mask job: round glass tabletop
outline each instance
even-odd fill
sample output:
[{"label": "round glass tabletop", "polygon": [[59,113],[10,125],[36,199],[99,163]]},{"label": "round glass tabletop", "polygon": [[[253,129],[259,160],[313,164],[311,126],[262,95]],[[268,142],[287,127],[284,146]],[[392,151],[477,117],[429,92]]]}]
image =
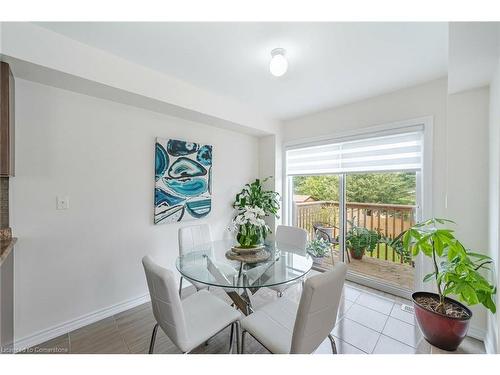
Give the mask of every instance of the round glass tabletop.
[{"label": "round glass tabletop", "polygon": [[266,261],[252,264],[227,259],[226,254],[236,243],[231,240],[222,240],[200,245],[188,250],[176,260],[176,266],[181,275],[190,280],[212,286],[227,288],[259,288],[288,283],[300,278],[309,272],[312,266],[312,260],[309,254],[288,244],[276,243],[265,243],[265,250],[269,252],[270,256]]}]

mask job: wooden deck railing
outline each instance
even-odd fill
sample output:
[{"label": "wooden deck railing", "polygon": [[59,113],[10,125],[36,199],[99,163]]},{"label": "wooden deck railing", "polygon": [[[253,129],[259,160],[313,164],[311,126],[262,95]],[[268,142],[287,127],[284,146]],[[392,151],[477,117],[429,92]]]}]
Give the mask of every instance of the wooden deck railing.
[{"label": "wooden deck railing", "polygon": [[[346,206],[348,222],[354,220],[355,225],[378,231],[385,237],[393,239],[403,231],[411,227],[414,223],[415,212],[416,206],[408,205],[375,204],[371,203],[347,203]],[[334,201],[317,201],[315,202],[295,203],[296,225],[307,230],[311,238],[314,238],[314,231],[313,224],[320,223],[325,227],[330,227],[334,238],[339,235],[339,203]],[[411,264],[411,260],[405,258],[385,244],[378,244],[376,250],[370,255],[376,258],[394,262],[402,263],[406,262]]]}]

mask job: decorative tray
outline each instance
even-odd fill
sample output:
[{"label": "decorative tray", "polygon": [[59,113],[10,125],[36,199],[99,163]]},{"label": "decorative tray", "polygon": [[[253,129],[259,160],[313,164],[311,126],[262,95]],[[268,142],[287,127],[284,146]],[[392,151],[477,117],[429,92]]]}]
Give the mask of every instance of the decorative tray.
[{"label": "decorative tray", "polygon": [[265,248],[264,245],[259,245],[257,246],[244,248],[239,246],[233,246],[231,249],[232,252],[242,255],[247,254],[253,254],[257,253]]},{"label": "decorative tray", "polygon": [[256,252],[243,254],[239,254],[231,250],[227,251],[225,255],[228,259],[238,261],[245,263],[256,263],[263,262],[269,259],[271,253],[263,248],[262,248]]}]

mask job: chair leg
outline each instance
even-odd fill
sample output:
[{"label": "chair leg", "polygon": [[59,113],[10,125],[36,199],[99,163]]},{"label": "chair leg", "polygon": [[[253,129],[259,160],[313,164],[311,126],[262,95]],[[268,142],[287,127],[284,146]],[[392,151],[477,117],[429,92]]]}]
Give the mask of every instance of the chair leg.
[{"label": "chair leg", "polygon": [[328,336],[329,340],[330,339],[332,351],[332,354],[337,354],[337,350],[335,341],[332,335],[330,333]]},{"label": "chair leg", "polygon": [[236,323],[232,323],[231,325],[229,341],[229,354],[232,354],[233,348],[234,329],[235,324]]},{"label": "chair leg", "polygon": [[183,276],[180,277],[179,292],[179,297],[182,298],[182,290]]},{"label": "chair leg", "polygon": [[245,342],[246,332],[247,334],[246,330],[243,330],[241,336],[241,354],[245,354]]},{"label": "chair leg", "polygon": [[156,323],[153,329],[150,343],[149,350],[149,354],[153,354],[154,350],[154,348],[157,332],[159,326],[158,323]]},{"label": "chair leg", "polygon": [[238,320],[236,323],[235,321],[236,331],[236,340],[237,350],[237,354],[239,354],[241,353],[240,340],[240,323]]}]

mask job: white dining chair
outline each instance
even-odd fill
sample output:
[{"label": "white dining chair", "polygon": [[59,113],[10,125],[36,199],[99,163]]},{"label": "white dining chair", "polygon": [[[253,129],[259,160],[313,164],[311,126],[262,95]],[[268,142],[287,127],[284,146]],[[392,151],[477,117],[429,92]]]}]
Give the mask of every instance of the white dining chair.
[{"label": "white dining chair", "polygon": [[[278,249],[280,244],[285,245],[289,245],[290,249],[287,248],[288,251],[293,251],[301,255],[306,255],[307,237],[307,231],[301,228],[293,226],[289,226],[279,225],[276,230],[276,235],[275,239]],[[298,282],[303,280],[303,279],[289,283],[272,286],[269,287],[276,292],[278,297],[282,297],[284,291],[294,285]]]},{"label": "white dining chair", "polygon": [[244,354],[245,337],[247,333],[251,335],[271,353],[284,354],[309,354],[314,352],[328,336],[331,344],[332,354],[337,352],[335,341],[331,333],[335,325],[347,269],[346,263],[338,263],[329,271],[306,279],[299,304],[285,297],[278,299],[264,306],[241,321],[242,335],[241,350]]},{"label": "white dining chair", "polygon": [[[199,224],[195,225],[192,225],[179,228],[178,233],[179,255],[180,257],[188,253],[197,247],[206,244],[210,244],[212,241],[212,237],[210,227],[208,224]],[[188,281],[195,287],[196,291],[203,289],[209,289],[208,285],[191,280]],[[183,276],[181,275],[179,283],[179,296],[182,295]]]},{"label": "white dining chair", "polygon": [[233,352],[233,331],[236,335],[237,349],[239,353],[239,322],[241,315],[238,311],[205,290],[199,291],[181,301],[176,289],[174,276],[173,272],[156,264],[149,256],[145,256],[142,260],[150,293],[153,312],[156,322],[154,326],[150,343],[149,354],[153,353],[158,328],[160,327],[178,348],[184,353],[188,353],[229,326],[231,327],[229,353]]}]

